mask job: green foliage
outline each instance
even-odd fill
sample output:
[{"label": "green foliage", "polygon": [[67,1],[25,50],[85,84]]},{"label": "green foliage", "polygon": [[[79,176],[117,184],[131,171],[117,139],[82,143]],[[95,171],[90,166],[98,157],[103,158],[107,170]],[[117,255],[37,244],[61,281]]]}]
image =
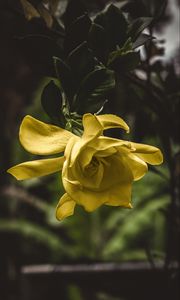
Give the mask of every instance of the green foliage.
[{"label": "green foliage", "polygon": [[110,5],[107,10],[103,13],[101,13],[95,18],[94,22],[99,25],[103,27],[106,33],[106,46],[108,47],[109,51],[112,51],[116,46],[117,45],[120,47],[125,43],[126,39],[126,35],[128,24],[126,19],[122,12],[116,7],[114,5]]},{"label": "green foliage", "polygon": [[95,23],[92,23],[92,24],[89,31],[88,39],[89,45],[93,52],[96,57],[103,63],[105,63],[107,58],[108,52],[107,41],[106,36],[106,32],[104,28],[102,26]]},{"label": "green foliage", "polygon": [[49,116],[55,124],[65,125],[64,121],[64,117],[62,113],[62,98],[59,87],[55,84],[53,80],[52,79],[44,89],[41,98],[42,107],[43,107],[45,111]]},{"label": "green foliage", "polygon": [[[68,4],[64,17],[64,22],[65,28],[62,43],[62,52],[54,58],[54,65],[57,78],[59,82],[56,86],[60,87],[60,92],[51,84],[47,87],[42,95],[42,103],[45,110],[54,123],[59,123],[63,127],[77,132],[76,123],[82,123],[76,117],[79,119],[81,115],[87,112],[96,113],[102,109],[105,102],[114,100],[109,99],[109,95],[112,95],[112,90],[116,90],[119,84],[117,74],[123,76],[134,70],[140,64],[140,57],[139,53],[133,49],[147,42],[151,37],[141,33],[152,22],[152,18],[142,17],[130,22],[125,13],[111,3],[105,11],[96,14],[92,20],[88,15],[86,7],[80,1],[76,1],[76,5],[72,0]],[[51,99],[55,98],[54,103],[50,108]],[[61,113],[58,109],[58,96],[59,98],[59,107],[61,107]]]},{"label": "green foliage", "polygon": [[[138,244],[138,240],[143,240],[144,248],[145,252],[147,245],[152,250],[153,239],[151,239],[151,235],[154,234],[158,235],[160,230],[160,236],[162,233],[162,228],[161,219],[158,212],[159,209],[165,207],[169,202],[169,197],[164,198],[156,199],[152,202],[147,204],[145,208],[141,209],[136,208],[136,214],[132,213],[127,216],[126,222],[121,223],[121,225],[115,232],[106,245],[104,251],[103,256],[108,258],[111,257],[118,257],[121,253],[122,257],[128,257],[128,252],[136,249]],[[156,229],[154,228],[154,224],[151,224],[155,219],[158,220],[158,224],[156,224]],[[164,245],[160,245],[162,250]],[[146,233],[146,239],[143,237]]]},{"label": "green foliage", "polygon": [[145,28],[146,28],[151,24],[153,19],[151,18],[147,18],[149,17],[143,18],[142,17],[137,19],[136,19],[131,22],[128,27],[127,33],[131,38],[134,43],[136,40]]},{"label": "green foliage", "polygon": [[114,51],[109,54],[107,65],[118,73],[122,74],[125,72],[131,71],[132,70],[136,68],[140,62],[140,56],[139,52],[135,52],[133,51],[131,38],[129,38],[123,46],[124,47],[117,49],[119,50]]},{"label": "green foliage", "polygon": [[22,239],[28,239],[33,241],[33,240],[43,245],[57,255],[58,251],[59,252],[63,253],[67,251],[64,247],[59,238],[52,232],[48,229],[44,228],[45,227],[34,223],[35,222],[32,223],[26,220],[21,219],[17,220],[12,220],[0,219],[0,232],[13,233],[17,235],[20,235]]},{"label": "green foliage", "polygon": [[67,60],[72,72],[76,82],[76,83],[77,88],[81,83],[84,78],[84,77],[88,75],[88,73],[92,72],[98,64],[97,61],[93,55],[92,51],[88,48],[87,42],[84,42],[81,44],[71,52],[68,56]]},{"label": "green foliage", "polygon": [[91,26],[91,21],[87,14],[84,14],[76,19],[68,28],[67,30],[65,39],[64,44],[65,51],[67,54],[74,50],[77,47],[87,39],[87,36]]},{"label": "green foliage", "polygon": [[65,93],[67,98],[70,104],[72,101],[72,99],[75,92],[75,89],[72,75],[70,67],[68,66],[66,62],[59,58],[58,57],[54,57],[54,64],[56,72],[57,77],[59,80],[62,92],[63,93]]},{"label": "green foliage", "polygon": [[97,68],[97,69],[88,74],[84,79],[81,84],[79,90],[76,95],[74,101],[74,106],[80,114],[82,114],[86,112],[98,112],[98,111],[103,105],[105,99],[105,95],[107,95],[107,92],[112,89],[115,85],[115,83],[114,72],[105,68]]}]

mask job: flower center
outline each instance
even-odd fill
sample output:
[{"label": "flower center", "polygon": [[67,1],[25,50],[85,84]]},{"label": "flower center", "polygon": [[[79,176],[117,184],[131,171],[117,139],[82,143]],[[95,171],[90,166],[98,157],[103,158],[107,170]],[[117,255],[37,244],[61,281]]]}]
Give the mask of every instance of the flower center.
[{"label": "flower center", "polygon": [[87,171],[89,176],[93,176],[96,172],[98,168],[99,164],[99,162],[96,157],[93,157],[90,163],[85,167],[86,173]]}]

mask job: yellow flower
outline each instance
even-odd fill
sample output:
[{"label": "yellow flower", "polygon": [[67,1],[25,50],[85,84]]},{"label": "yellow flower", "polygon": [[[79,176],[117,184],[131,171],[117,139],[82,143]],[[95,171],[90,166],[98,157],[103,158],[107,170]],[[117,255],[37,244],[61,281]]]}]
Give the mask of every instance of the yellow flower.
[{"label": "yellow flower", "polygon": [[61,198],[56,209],[56,215],[57,219],[63,219],[73,214],[76,203],[83,206],[86,211],[93,211],[103,204],[107,205],[131,208],[131,191],[133,181],[142,178],[147,171],[147,163],[154,165],[162,163],[163,159],[161,151],[155,147],[107,137],[103,135],[103,130],[111,128],[121,128],[128,132],[130,127],[119,117],[111,114],[101,115],[93,115],[89,113],[83,116],[83,123],[84,131],[82,137],[79,137],[70,132],[56,126],[46,124],[29,116],[25,117],[22,122],[19,135],[20,141],[24,148],[31,153],[41,155],[50,155],[64,152],[64,156],[53,158],[44,159],[22,163],[9,169],[8,172],[19,180],[42,176],[62,170],[62,180],[66,192]]}]

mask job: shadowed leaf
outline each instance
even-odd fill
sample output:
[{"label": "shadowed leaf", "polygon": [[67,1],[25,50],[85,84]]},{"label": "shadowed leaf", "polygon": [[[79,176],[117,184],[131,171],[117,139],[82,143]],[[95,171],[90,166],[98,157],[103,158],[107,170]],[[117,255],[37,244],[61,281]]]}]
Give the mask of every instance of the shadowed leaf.
[{"label": "shadowed leaf", "polygon": [[108,48],[112,51],[118,44],[121,47],[124,43],[126,39],[127,23],[127,22],[123,14],[118,8],[113,5],[110,5],[108,9],[104,12],[100,14],[95,18],[94,22],[104,28],[106,32],[108,44]]},{"label": "shadowed leaf", "polygon": [[44,89],[42,93],[41,100],[42,105],[45,111],[52,120],[59,125],[62,125],[60,126],[64,127],[64,117],[62,111],[62,98],[60,90],[55,83],[54,83],[52,79]]},{"label": "shadowed leaf", "polygon": [[74,103],[74,109],[78,109],[77,110],[78,113],[82,114],[85,112],[97,112],[102,106],[105,100],[108,91],[115,87],[115,81],[114,72],[110,70],[103,68],[94,71],[87,75],[85,79],[82,82],[79,90],[75,98]]},{"label": "shadowed leaf", "polygon": [[84,14],[76,19],[71,25],[68,29],[66,33],[65,42],[64,46],[66,54],[70,53],[70,52],[82,43],[82,42],[87,41],[88,37],[89,30],[91,26],[91,21],[87,14]]},{"label": "shadowed leaf", "polygon": [[142,31],[150,25],[153,19],[149,17],[142,17],[140,18],[139,18],[135,20],[128,26],[128,30],[127,32],[128,36],[130,36],[133,42],[136,41],[136,40]]}]

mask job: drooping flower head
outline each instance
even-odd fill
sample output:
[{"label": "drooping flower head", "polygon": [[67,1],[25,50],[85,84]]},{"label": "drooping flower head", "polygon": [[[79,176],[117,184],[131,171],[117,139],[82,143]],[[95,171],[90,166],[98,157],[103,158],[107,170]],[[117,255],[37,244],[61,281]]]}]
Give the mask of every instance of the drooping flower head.
[{"label": "drooping flower head", "polygon": [[66,192],[61,198],[56,209],[56,217],[60,220],[72,215],[77,204],[83,206],[86,211],[93,211],[103,204],[107,205],[131,208],[131,193],[133,181],[138,180],[144,176],[148,169],[147,163],[154,165],[162,164],[163,158],[161,151],[156,147],[108,137],[103,135],[103,131],[110,128],[121,128],[129,133],[129,127],[120,117],[111,114],[101,115],[93,115],[89,113],[83,116],[83,123],[84,131],[81,137],[77,136],[66,130],[56,126],[47,124],[37,120],[30,116],[26,116],[23,120],[20,129],[19,135],[20,141],[24,148],[31,153],[39,155],[52,155],[64,152],[63,156],[26,162],[20,164],[13,167],[7,171],[17,179],[22,180],[47,175],[62,170],[62,180],[64,188]]}]

